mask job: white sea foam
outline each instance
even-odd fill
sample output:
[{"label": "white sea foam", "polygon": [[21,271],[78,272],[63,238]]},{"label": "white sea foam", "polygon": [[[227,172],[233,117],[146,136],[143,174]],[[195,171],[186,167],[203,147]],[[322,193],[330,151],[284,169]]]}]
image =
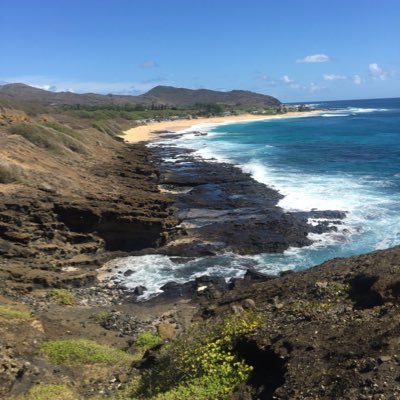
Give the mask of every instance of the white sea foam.
[{"label": "white sea foam", "polygon": [[320,114],[320,116],[325,117],[341,116],[345,116],[361,114],[365,113],[382,112],[390,111],[389,109],[381,108],[369,108],[351,107],[347,107],[345,108],[331,109],[327,112]]},{"label": "white sea foam", "polygon": [[[143,255],[145,256],[125,257],[113,260],[107,263],[107,268],[117,268],[118,274],[113,277],[117,283],[123,283],[125,287],[132,290],[138,286],[143,286],[147,289],[142,298],[143,299],[149,298],[150,296],[162,293],[161,287],[172,280],[178,283],[183,283],[187,280],[184,277],[180,278],[175,276],[174,272],[178,265],[172,262],[168,256],[158,255]],[[128,277],[123,274],[129,270],[131,273]]]},{"label": "white sea foam", "polygon": [[388,109],[380,108],[361,108],[353,107],[349,107],[345,109],[354,113],[365,113],[378,112],[382,112],[389,111]]},{"label": "white sea foam", "polygon": [[[218,256],[198,258],[170,257],[162,255],[150,255],[125,257],[113,260],[107,263],[103,268],[116,270],[118,273],[112,273],[109,277],[114,280],[117,284],[121,283],[127,289],[133,289],[138,286],[143,286],[147,288],[145,292],[138,300],[145,300],[155,295],[162,293],[161,287],[168,282],[184,283],[205,275],[225,277],[227,281],[233,277],[242,277],[249,267],[253,267],[258,263],[250,257],[246,257],[228,253],[223,256]],[[128,271],[127,277],[123,274]]]},{"label": "white sea foam", "polygon": [[319,103],[308,103],[310,104],[305,104],[305,107],[307,107],[311,109],[318,109],[318,106],[319,108],[321,104]]},{"label": "white sea foam", "polygon": [[[166,256],[152,255],[137,257],[130,257],[114,261],[122,273],[128,269],[134,272],[126,278],[123,274],[118,274],[120,281],[130,288],[142,285],[148,288],[143,299],[160,292],[160,286],[171,281],[182,283],[205,274],[228,277],[241,276],[249,265],[265,273],[276,274],[283,270],[293,269],[295,270],[320,263],[339,254],[343,256],[364,252],[366,248],[373,249],[387,248],[400,242],[400,217],[397,212],[398,200],[389,196],[383,198],[377,189],[381,188],[392,187],[393,183],[390,179],[378,180],[373,176],[360,177],[348,175],[315,175],[303,173],[286,168],[281,170],[268,165],[268,157],[262,163],[255,157],[239,167],[251,174],[254,179],[278,190],[285,196],[278,204],[287,211],[332,210],[347,211],[347,216],[341,224],[336,225],[336,230],[320,234],[310,234],[309,238],[315,241],[312,245],[304,248],[290,248],[282,254],[261,254],[246,257],[229,254],[221,256],[192,259],[180,259],[178,263]],[[213,139],[223,137],[224,132],[210,132],[214,127],[227,124],[200,124],[187,130],[182,137],[154,142],[155,146],[162,144],[195,149],[195,156],[218,162],[229,162],[238,158],[242,153],[252,157],[252,149],[243,144],[226,141],[213,143]],[[348,107],[308,116],[339,117],[367,113],[389,111],[383,108],[366,108]],[[265,154],[274,153],[275,146],[265,144]],[[193,130],[208,132],[208,136],[198,136],[191,134]],[[309,220],[314,226],[324,220]],[[400,175],[395,173],[394,179]]]},{"label": "white sea foam", "polygon": [[321,117],[343,117],[351,115],[352,114],[338,113],[324,113],[326,114],[321,114]]}]

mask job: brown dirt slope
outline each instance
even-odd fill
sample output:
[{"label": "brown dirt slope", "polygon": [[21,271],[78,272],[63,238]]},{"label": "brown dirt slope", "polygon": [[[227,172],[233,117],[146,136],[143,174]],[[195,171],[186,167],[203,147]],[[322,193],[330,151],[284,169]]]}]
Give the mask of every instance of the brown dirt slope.
[{"label": "brown dirt slope", "polygon": [[107,256],[108,252],[137,250],[148,247],[157,247],[165,241],[165,233],[174,222],[169,216],[169,201],[158,193],[157,185],[157,173],[150,161],[150,154],[143,145],[131,146],[125,145],[118,138],[62,116],[62,125],[56,121],[57,117],[39,116],[33,119],[19,111],[2,108],[0,113],[0,272],[2,285],[6,285],[9,278],[14,289],[29,290],[36,286],[58,286],[64,283],[81,285],[93,279],[92,271]]}]

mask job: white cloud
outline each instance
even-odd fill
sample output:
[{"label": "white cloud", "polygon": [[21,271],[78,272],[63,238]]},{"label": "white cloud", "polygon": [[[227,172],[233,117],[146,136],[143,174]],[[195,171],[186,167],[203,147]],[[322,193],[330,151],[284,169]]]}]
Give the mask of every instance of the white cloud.
[{"label": "white cloud", "polygon": [[369,73],[372,78],[376,80],[385,80],[388,78],[388,74],[376,63],[370,63],[369,66]]},{"label": "white cloud", "polygon": [[283,82],[289,84],[294,82],[294,80],[290,79],[288,75],[284,75],[281,79]]},{"label": "white cloud", "polygon": [[291,88],[294,89],[298,89],[300,86],[295,80],[291,79],[288,75],[284,75],[283,77],[282,75],[281,81],[283,82]]},{"label": "white cloud", "polygon": [[263,73],[257,73],[256,75],[256,79],[262,80],[265,81],[269,80],[269,78],[267,74]]},{"label": "white cloud", "polygon": [[343,80],[347,79],[347,77],[343,75],[331,74],[325,74],[324,76],[323,74],[323,79],[327,81],[330,81]]},{"label": "white cloud", "polygon": [[277,82],[266,74],[266,73],[260,71],[256,71],[254,78],[256,80],[262,81],[264,83],[269,86],[276,86]]},{"label": "white cloud", "polygon": [[[31,86],[40,89],[44,89],[42,90],[57,92],[57,87],[53,85],[47,85],[49,84],[41,85],[36,85],[32,84]],[[65,91],[67,91],[66,89]]]},{"label": "white cloud", "polygon": [[301,59],[297,59],[296,62],[297,63],[317,63],[326,62],[330,61],[330,57],[328,55],[324,54],[313,54],[315,55],[310,55],[305,57]]},{"label": "white cloud", "polygon": [[362,83],[362,79],[361,76],[356,74],[357,75],[353,75],[352,79],[354,84],[359,85]]},{"label": "white cloud", "polygon": [[159,66],[157,62],[153,60],[146,60],[148,61],[144,61],[141,65],[142,68],[150,69],[153,68],[157,68]]},{"label": "white cloud", "polygon": [[321,91],[325,89],[325,87],[323,86],[319,86],[312,82],[308,87],[308,91],[311,93],[313,93]]},{"label": "white cloud", "polygon": [[134,95],[146,92],[152,88],[156,82],[153,79],[145,82],[111,82],[89,81],[85,82],[81,81],[66,80],[42,76],[18,76],[16,77],[0,77],[0,79],[12,83],[24,83],[31,86],[56,92],[64,92],[66,91],[80,93],[92,93],[109,94]]}]

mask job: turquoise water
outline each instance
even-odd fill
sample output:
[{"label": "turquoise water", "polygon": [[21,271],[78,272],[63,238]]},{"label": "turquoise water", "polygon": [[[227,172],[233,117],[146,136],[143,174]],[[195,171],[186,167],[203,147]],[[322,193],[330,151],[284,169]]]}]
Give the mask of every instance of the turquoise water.
[{"label": "turquoise water", "polygon": [[390,247],[400,243],[400,99],[377,99],[378,100],[343,101],[314,104],[313,107],[327,109],[319,115],[220,125],[203,125],[195,128],[210,133],[206,136],[185,135],[180,139],[167,143],[182,147],[196,149],[199,157],[236,164],[259,181],[277,189],[285,196],[279,204],[287,210],[338,210],[347,211],[347,217],[337,232],[310,236],[315,241],[313,245],[305,248],[293,248],[280,255],[261,254],[249,257],[242,257],[230,254],[193,260],[177,265],[166,256],[147,256],[122,259],[122,268],[129,264],[136,272],[131,278],[135,283],[139,281],[155,293],[163,283],[173,280],[182,282],[205,273],[229,277],[240,276],[247,267],[251,266],[268,273],[276,273],[286,269],[302,270],[332,258],[353,255]]}]

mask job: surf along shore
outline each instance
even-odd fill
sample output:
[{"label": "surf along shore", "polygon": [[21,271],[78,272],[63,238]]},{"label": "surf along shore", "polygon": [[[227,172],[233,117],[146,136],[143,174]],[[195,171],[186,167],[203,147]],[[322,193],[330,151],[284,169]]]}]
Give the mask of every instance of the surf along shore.
[{"label": "surf along shore", "polygon": [[[303,247],[313,243],[308,237],[308,233],[323,233],[334,229],[333,221],[340,221],[346,214],[338,210],[332,210],[301,212],[286,212],[277,205],[282,196],[278,191],[254,180],[251,176],[232,164],[224,163],[215,163],[196,157],[192,150],[179,148],[165,144],[158,146],[156,142],[149,150],[158,172],[158,188],[172,203],[173,216],[179,222],[176,228],[168,231],[161,246],[151,250],[150,254],[186,257],[201,257],[230,252],[243,255],[266,253],[281,253],[291,247]],[[128,286],[133,292],[141,286],[140,294],[145,298],[165,290],[162,286],[175,280],[174,275],[154,278],[155,271],[148,271],[150,277],[143,275],[143,268],[138,269],[132,266],[129,279],[125,279],[118,260],[106,266],[105,278],[116,278],[117,285]],[[165,132],[170,135],[172,130],[182,130],[190,124],[197,124],[191,129],[201,129],[200,125],[254,120],[253,114],[232,119],[224,118],[178,121],[180,126],[172,126],[175,122],[168,121],[144,126],[152,140],[163,137]],[[256,118],[256,120],[305,116],[309,116],[311,112],[304,112]],[[319,222],[315,226],[308,223],[309,217]],[[149,251],[143,250],[134,255],[147,255]],[[189,264],[187,282],[192,279]],[[187,266],[182,265],[181,273]],[[178,291],[184,290],[179,286]]]},{"label": "surf along shore", "polygon": [[[217,242],[222,239],[243,253],[260,252],[266,247],[279,251],[305,237],[306,227],[300,216],[288,215],[273,206],[280,196],[231,165],[213,164],[194,159],[190,152],[171,170],[163,158],[186,150],[158,146],[150,149],[143,144],[125,144],[92,127],[89,132],[75,132],[87,150],[83,153],[55,154],[28,144],[17,135],[10,135],[0,126],[0,153],[4,159],[17,159],[41,167],[41,174],[26,168],[30,185],[17,184],[3,185],[0,204],[1,233],[0,248],[0,398],[31,400],[40,398],[85,399],[103,397],[125,399],[132,398],[129,391],[140,376],[155,372],[162,362],[163,343],[179,343],[179,333],[189,330],[196,321],[201,326],[227,317],[240,319],[247,312],[265,317],[268,322],[239,337],[232,352],[252,366],[251,377],[236,388],[230,398],[295,399],[399,399],[400,360],[398,350],[400,247],[346,259],[337,259],[300,273],[286,273],[279,277],[266,276],[249,269],[243,279],[235,279],[227,284],[224,278],[202,276],[182,287],[172,281],[164,287],[164,295],[137,304],[135,297],[145,290],[139,286],[135,292],[108,282],[101,284],[98,280],[98,271],[105,258],[126,255],[136,249],[143,249],[143,254],[153,252],[164,230],[169,244],[163,254],[193,256],[221,252]],[[172,232],[178,221],[170,212],[173,201],[181,203],[180,209],[198,209],[185,228],[198,241],[184,242]],[[202,227],[195,220],[211,214],[214,206],[214,224]],[[191,197],[178,192],[173,199],[174,184],[178,187],[193,187]],[[151,349],[153,341],[145,348],[139,346],[151,333],[158,344]],[[269,243],[264,242],[270,223],[274,233]],[[188,125],[217,122],[207,119],[189,121]],[[210,194],[221,193],[215,205],[210,203]],[[225,215],[220,206],[234,199]],[[247,206],[255,211],[247,216],[242,213]],[[34,128],[42,121],[26,119]],[[284,238],[275,230],[278,226],[283,230]],[[172,375],[172,383],[181,377]],[[169,128],[178,122],[167,122]],[[160,185],[167,191],[160,194]],[[89,358],[92,353],[102,357]],[[152,125],[151,130],[163,128]]]},{"label": "surf along shore", "polygon": [[156,140],[158,137],[158,132],[163,132],[167,131],[171,133],[176,133],[193,127],[202,124],[216,124],[240,122],[249,122],[259,120],[263,120],[278,119],[292,117],[299,117],[319,114],[322,110],[314,110],[312,111],[308,111],[298,112],[294,111],[283,114],[273,115],[260,115],[246,114],[231,116],[212,117],[208,118],[187,119],[183,119],[172,121],[167,121],[155,122],[144,125],[137,126],[124,131],[122,137],[129,143],[135,143],[143,141],[147,141]]}]

